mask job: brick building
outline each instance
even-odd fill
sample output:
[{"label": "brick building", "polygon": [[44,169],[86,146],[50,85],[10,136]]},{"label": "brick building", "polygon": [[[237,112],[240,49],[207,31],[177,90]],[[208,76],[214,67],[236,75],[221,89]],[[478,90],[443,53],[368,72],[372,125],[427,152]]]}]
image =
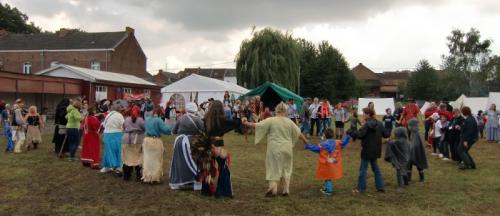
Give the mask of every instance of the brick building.
[{"label": "brick building", "polygon": [[62,29],[54,34],[15,34],[0,30],[0,70],[27,74],[31,74],[54,66],[58,64],[64,64],[97,70],[101,70],[129,74],[144,78],[150,77],[146,70],[146,57],[134,34],[134,29],[126,27],[125,31],[115,32],[96,32],[90,33],[73,30]]},{"label": "brick building", "polygon": [[404,96],[400,91],[400,86],[404,85],[410,77],[411,73],[410,71],[398,71],[390,72],[376,73],[361,63],[352,69],[352,72],[357,79],[361,81],[367,91],[365,96],[372,97],[392,97],[398,99],[402,96]]},{"label": "brick building", "polygon": [[236,69],[232,68],[186,68],[182,71],[178,72],[179,79],[181,79],[188,76],[192,74],[195,74],[211,78],[219,79],[220,80],[233,83],[233,84],[237,84],[236,71]]},{"label": "brick building", "polygon": [[165,86],[171,84],[176,81],[180,79],[179,76],[179,74],[170,72],[163,71],[161,68],[158,73],[155,75],[153,77],[152,81],[159,85],[164,87]]}]

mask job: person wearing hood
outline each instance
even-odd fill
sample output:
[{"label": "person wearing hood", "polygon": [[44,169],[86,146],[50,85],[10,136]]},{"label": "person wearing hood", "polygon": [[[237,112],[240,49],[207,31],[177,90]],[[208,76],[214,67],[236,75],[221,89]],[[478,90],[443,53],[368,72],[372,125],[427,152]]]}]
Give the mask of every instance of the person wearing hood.
[{"label": "person wearing hood", "polygon": [[402,193],[404,186],[404,179],[407,175],[407,171],[410,154],[410,149],[407,136],[407,129],[403,127],[399,127],[394,130],[395,139],[390,141],[386,147],[385,155],[384,159],[392,164],[396,171],[397,180],[398,186],[397,191]]},{"label": "person wearing hood", "polygon": [[197,190],[201,190],[201,184],[198,180],[198,168],[196,163],[193,159],[191,152],[191,144],[195,136],[204,132],[204,124],[202,119],[196,115],[198,108],[196,104],[191,102],[186,105],[186,114],[181,117],[179,121],[176,122],[172,131],[177,136],[174,142],[172,160],[170,170],[170,180],[169,185],[172,190],[176,190],[186,188]]},{"label": "person wearing hood", "polygon": [[408,165],[407,174],[405,180],[405,185],[408,185],[411,180],[413,166],[416,166],[419,174],[420,182],[424,182],[424,170],[428,168],[428,165],[423,141],[419,133],[419,129],[418,120],[413,119],[408,122],[408,129],[411,132],[409,137],[410,139],[410,159]]},{"label": "person wearing hood", "polygon": [[67,121],[66,116],[67,112],[67,108],[70,104],[70,99],[66,98],[63,98],[57,106],[55,112],[55,120],[54,118],[55,127],[52,142],[54,145],[54,150],[56,154],[58,154],[59,157],[63,157],[63,153],[69,152],[68,151],[69,141],[66,135],[66,127]]},{"label": "person wearing hood", "polygon": [[69,161],[75,161],[75,155],[79,145],[80,145],[80,121],[83,119],[79,110],[81,108],[81,104],[80,100],[76,99],[74,100],[73,100],[72,104],[67,107],[66,112],[67,110],[66,117],[67,121],[66,128],[66,134],[68,141],[69,139],[69,144],[68,149],[70,154]]},{"label": "person wearing hood", "polygon": [[145,121],[140,115],[140,107],[136,105],[132,105],[126,113],[127,117],[125,118],[124,127],[124,135],[122,141],[122,148],[123,170],[123,179],[126,181],[130,180],[133,170],[135,170],[136,181],[140,181],[142,177],[141,168],[143,161],[142,146],[144,138],[145,125]]},{"label": "person wearing hood", "polygon": [[363,109],[363,110],[364,125],[360,129],[357,136],[361,141],[362,146],[361,155],[360,173],[359,174],[357,188],[352,192],[359,193],[364,193],[366,190],[366,181],[368,165],[370,164],[374,173],[375,178],[375,182],[376,188],[378,192],[385,192],[384,187],[384,183],[382,175],[379,167],[377,161],[377,159],[381,157],[382,139],[387,138],[391,135],[386,132],[382,123],[375,118],[375,111],[367,107]]},{"label": "person wearing hood", "polygon": [[109,112],[103,122],[104,131],[103,132],[104,156],[103,156],[101,173],[105,173],[113,170],[117,173],[122,173],[122,152],[121,145],[123,134],[123,125],[125,120],[123,116],[120,111],[122,110],[122,105],[119,103],[113,103],[111,107],[112,112]]}]

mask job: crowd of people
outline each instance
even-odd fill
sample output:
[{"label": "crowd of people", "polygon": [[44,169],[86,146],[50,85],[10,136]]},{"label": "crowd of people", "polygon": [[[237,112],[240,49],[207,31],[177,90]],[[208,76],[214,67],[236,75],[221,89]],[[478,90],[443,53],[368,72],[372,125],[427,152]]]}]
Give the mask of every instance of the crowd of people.
[{"label": "crowd of people", "polygon": [[[266,179],[270,184],[265,196],[273,197],[279,195],[288,196],[293,167],[293,147],[300,139],[304,144],[304,148],[318,154],[317,179],[325,182],[321,193],[329,195],[333,192],[333,181],[342,179],[342,150],[351,142],[361,139],[360,165],[358,181],[353,193],[364,193],[367,189],[367,170],[370,165],[374,174],[376,191],[385,192],[383,176],[377,162],[382,155],[382,143],[387,140],[384,160],[391,163],[395,170],[399,192],[411,182],[412,168],[416,167],[420,181],[424,182],[424,172],[428,167],[425,145],[432,151],[431,155],[446,161],[456,161],[460,169],[477,169],[469,151],[486,129],[486,139],[491,142],[499,142],[499,112],[493,103],[489,110],[473,115],[469,107],[450,110],[449,105],[432,103],[423,116],[413,100],[404,106],[399,102],[395,110],[387,109],[381,121],[377,119],[373,102],[362,110],[363,116],[359,119],[356,111],[351,112],[340,103],[332,106],[327,99],[307,98],[299,109],[292,99],[280,103],[275,107],[269,107],[257,96],[251,99],[232,100],[226,92],[222,101],[211,99],[200,104],[191,101],[180,109],[172,99],[163,106],[155,105],[153,101],[147,98],[138,101],[104,100],[92,106],[84,98],[64,99],[55,108],[55,127],[52,139],[55,154],[70,161],[79,161],[86,167],[97,169],[102,173],[116,173],[128,182],[134,176],[136,181],[152,184],[160,183],[164,175],[163,161],[164,153],[163,135],[175,135],[172,158],[169,170],[169,185],[172,190],[195,190],[206,196],[233,197],[230,166],[232,154],[225,148],[224,135],[232,130],[244,135],[255,134],[255,144],[267,141],[266,166]],[[22,99],[17,99],[12,107],[0,100],[0,111],[6,142],[6,151],[17,153],[37,148],[42,142],[41,132],[46,122],[45,117],[38,113],[35,105],[26,109]],[[308,138],[313,136],[322,137],[318,144],[309,143]],[[424,139],[419,132],[419,124],[422,120],[425,126]],[[345,131],[346,123],[350,123],[349,129]],[[79,160],[76,154],[81,147]],[[100,153],[102,144],[104,152]]]}]

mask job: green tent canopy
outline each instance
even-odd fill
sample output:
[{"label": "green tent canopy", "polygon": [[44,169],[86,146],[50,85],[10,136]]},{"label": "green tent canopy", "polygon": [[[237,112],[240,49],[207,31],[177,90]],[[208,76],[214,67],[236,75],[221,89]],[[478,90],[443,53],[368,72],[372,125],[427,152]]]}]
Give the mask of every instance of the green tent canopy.
[{"label": "green tent canopy", "polygon": [[253,89],[246,94],[241,96],[240,99],[249,98],[257,96],[260,96],[263,103],[272,110],[282,101],[286,102],[290,99],[293,99],[298,111],[301,109],[304,99],[300,96],[285,88],[269,81]]}]

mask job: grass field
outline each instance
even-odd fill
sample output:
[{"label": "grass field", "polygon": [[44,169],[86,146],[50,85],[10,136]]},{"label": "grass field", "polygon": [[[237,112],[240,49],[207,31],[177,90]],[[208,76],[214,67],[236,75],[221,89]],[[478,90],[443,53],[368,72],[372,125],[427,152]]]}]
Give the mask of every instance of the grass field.
[{"label": "grass field", "polygon": [[[429,155],[430,168],[426,173],[426,184],[413,183],[404,193],[396,193],[396,178],[390,164],[380,160],[387,192],[382,194],[374,192],[374,179],[370,170],[368,178],[368,192],[363,195],[354,195],[350,192],[355,186],[358,173],[360,146],[359,142],[349,144],[344,152],[344,179],[334,183],[335,194],[329,198],[318,192],[323,183],[315,180],[317,154],[303,150],[302,144],[295,147],[294,164],[294,171],[291,183],[291,193],[290,197],[264,198],[266,187],[264,163],[266,145],[245,144],[243,137],[231,133],[226,136],[226,143],[233,157],[231,169],[235,199],[218,199],[203,197],[192,191],[171,191],[168,186],[168,169],[171,158],[173,137],[164,137],[166,149],[164,169],[165,173],[163,184],[152,186],[134,182],[125,182],[113,174],[102,174],[97,171],[82,167],[79,162],[70,162],[56,158],[51,151],[50,136],[44,136],[45,143],[40,149],[20,154],[12,154],[0,153],[0,215],[173,215],[198,215],[202,214],[215,215],[500,215],[500,145],[482,141],[475,145],[472,151],[478,165],[478,170],[459,171],[454,163],[441,161]],[[5,146],[3,136],[0,145]]]}]

